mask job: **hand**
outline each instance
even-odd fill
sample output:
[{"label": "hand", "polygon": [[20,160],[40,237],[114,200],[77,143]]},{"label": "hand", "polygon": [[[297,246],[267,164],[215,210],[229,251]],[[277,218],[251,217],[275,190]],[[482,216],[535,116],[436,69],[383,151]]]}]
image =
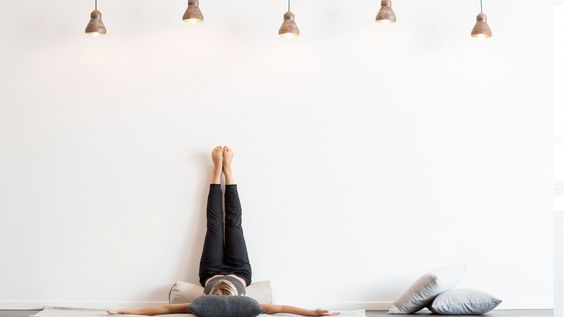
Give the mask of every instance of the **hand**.
[{"label": "hand", "polygon": [[329,310],[321,309],[317,309],[314,311],[316,316],[336,316],[340,314],[340,312],[330,312]]},{"label": "hand", "polygon": [[108,310],[106,311],[108,315],[112,315],[121,314],[123,313],[119,310]]}]

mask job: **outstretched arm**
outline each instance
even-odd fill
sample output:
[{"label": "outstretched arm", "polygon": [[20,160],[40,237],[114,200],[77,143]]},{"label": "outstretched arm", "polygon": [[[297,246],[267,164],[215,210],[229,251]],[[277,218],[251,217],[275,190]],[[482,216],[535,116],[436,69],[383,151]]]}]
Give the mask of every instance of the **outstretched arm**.
[{"label": "outstretched arm", "polygon": [[327,310],[320,309],[312,310],[302,308],[283,305],[265,304],[261,304],[263,311],[267,314],[285,313],[306,316],[335,316],[339,314],[339,312],[331,312]]},{"label": "outstretched arm", "polygon": [[190,311],[187,304],[169,304],[171,305],[166,305],[149,307],[141,309],[136,309],[114,310],[109,310],[106,312],[110,315],[118,314],[133,315],[151,315],[149,316],[156,315],[171,314],[186,313],[190,313]]}]

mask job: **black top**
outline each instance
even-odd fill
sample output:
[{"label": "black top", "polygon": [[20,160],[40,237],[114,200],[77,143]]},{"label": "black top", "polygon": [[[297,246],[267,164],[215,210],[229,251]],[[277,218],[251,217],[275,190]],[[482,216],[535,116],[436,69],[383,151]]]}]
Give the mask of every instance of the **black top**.
[{"label": "black top", "polygon": [[204,290],[204,294],[209,295],[211,291],[211,290],[219,281],[224,280],[225,280],[232,283],[235,287],[239,296],[244,296],[246,295],[245,286],[239,279],[233,276],[225,275],[221,275],[211,278],[207,283]]}]

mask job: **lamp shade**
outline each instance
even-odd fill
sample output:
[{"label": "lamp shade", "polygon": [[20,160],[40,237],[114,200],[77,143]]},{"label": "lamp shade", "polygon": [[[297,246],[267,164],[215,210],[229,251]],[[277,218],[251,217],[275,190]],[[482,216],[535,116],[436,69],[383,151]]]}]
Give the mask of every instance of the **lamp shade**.
[{"label": "lamp shade", "polygon": [[185,12],[183,16],[183,20],[192,24],[199,23],[203,22],[204,18],[202,13],[199,7],[199,1],[197,0],[189,0],[188,3],[188,7]]},{"label": "lamp shade", "polygon": [[95,36],[106,35],[106,29],[102,20],[102,15],[100,11],[96,10],[95,10],[91,12],[90,20],[86,27],[85,32],[85,34]]},{"label": "lamp shade", "polygon": [[482,13],[481,13],[476,16],[476,22],[471,32],[471,36],[477,38],[490,38],[492,35],[492,33],[489,26],[487,22],[487,18],[486,14]]},{"label": "lamp shade", "polygon": [[376,17],[376,22],[384,24],[396,23],[396,16],[391,6],[391,0],[382,0],[381,3],[381,7]]},{"label": "lamp shade", "polygon": [[282,37],[289,39],[299,37],[300,33],[299,29],[296,23],[294,18],[295,18],[294,14],[289,11],[284,14],[284,20],[282,25],[279,30],[279,35]]}]

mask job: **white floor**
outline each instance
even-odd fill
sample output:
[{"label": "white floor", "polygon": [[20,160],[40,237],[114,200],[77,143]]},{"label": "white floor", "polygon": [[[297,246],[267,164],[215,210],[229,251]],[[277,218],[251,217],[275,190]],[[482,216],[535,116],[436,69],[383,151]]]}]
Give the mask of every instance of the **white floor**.
[{"label": "white floor", "polygon": [[[499,317],[553,317],[553,310],[498,310],[482,316]],[[384,311],[367,311],[367,317],[388,316],[395,316],[393,315],[389,315]],[[418,315],[420,316],[421,314],[414,315],[416,316]]]},{"label": "white floor", "polygon": [[[496,311],[484,316],[497,317],[549,317],[553,316],[553,310],[500,310]],[[0,317],[26,317],[30,315],[34,314],[38,311],[20,311],[0,310]],[[389,316],[391,315],[387,315],[385,311],[367,311],[367,317]]]}]

